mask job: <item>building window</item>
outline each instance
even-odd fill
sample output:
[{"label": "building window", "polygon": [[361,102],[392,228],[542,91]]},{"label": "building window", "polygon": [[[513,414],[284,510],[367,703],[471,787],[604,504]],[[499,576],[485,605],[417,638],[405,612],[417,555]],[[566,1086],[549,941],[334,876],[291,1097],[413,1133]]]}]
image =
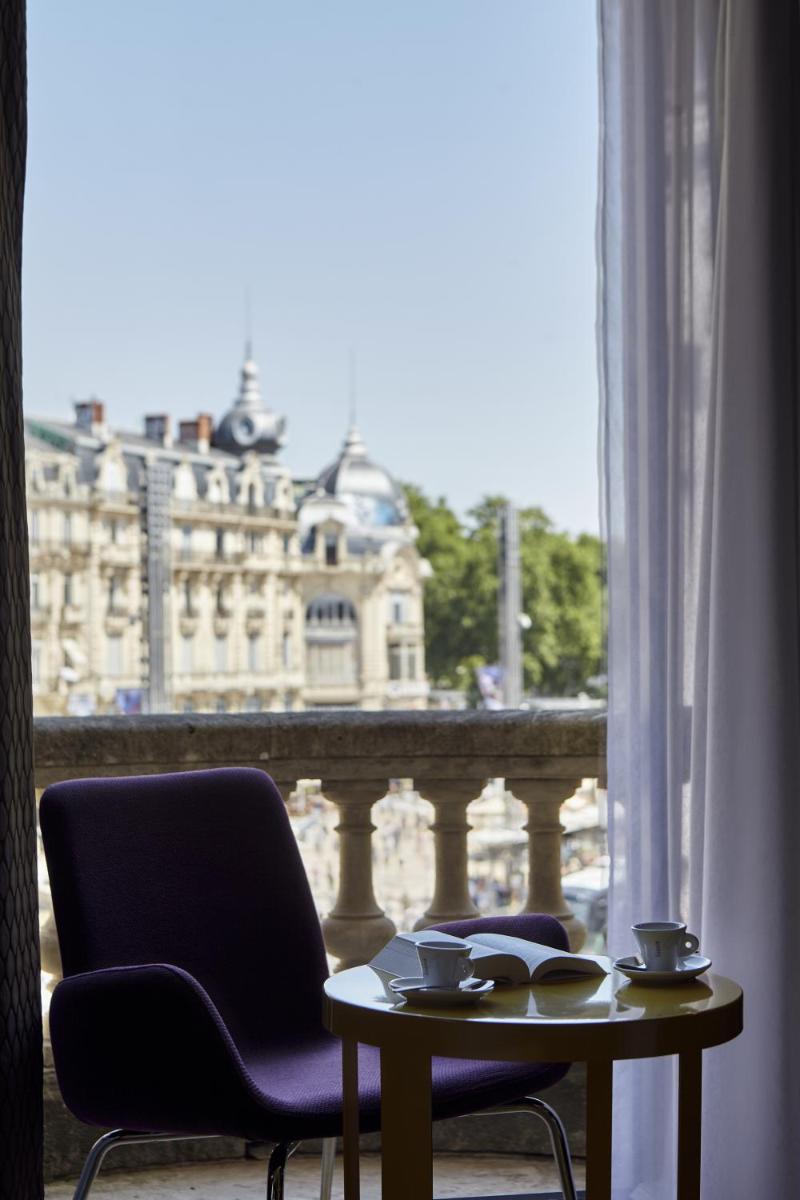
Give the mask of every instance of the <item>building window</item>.
[{"label": "building window", "polygon": [[217,559],[223,559],[225,556],[225,531],[222,529],[216,529],[215,534],[215,553]]},{"label": "building window", "polygon": [[283,534],[283,551],[285,555],[290,554],[291,550],[291,536],[287,534]]},{"label": "building window", "polygon": [[181,532],[181,557],[185,560],[189,560],[191,556],[192,530],[191,526],[183,526]]},{"label": "building window", "polygon": [[283,633],[282,640],[282,664],[284,669],[289,670],[292,668],[292,646],[291,635],[288,631]]},{"label": "building window", "polygon": [[334,534],[325,534],[325,565],[331,567],[338,565],[338,537]]},{"label": "building window", "polygon": [[391,591],[389,599],[389,615],[390,623],[397,625],[401,625],[407,623],[409,618],[409,597],[407,592],[399,591]]},{"label": "building window", "polygon": [[261,697],[256,695],[245,697],[244,710],[246,712],[260,712],[262,709],[262,704]]},{"label": "building window", "polygon": [[29,525],[29,537],[30,541],[35,543],[39,541],[40,518],[38,510],[34,510],[29,513],[30,524]]},{"label": "building window", "polygon": [[247,536],[247,545],[248,551],[252,554],[261,554],[263,551],[263,539],[261,534],[253,531],[248,531]]},{"label": "building window", "polygon": [[228,608],[226,600],[225,586],[221,584],[217,586],[216,597],[216,611],[218,615],[223,616],[228,614]]},{"label": "building window", "polygon": [[257,672],[261,670],[261,637],[257,634],[253,633],[248,635],[247,646],[247,661],[248,671],[253,672]]},{"label": "building window", "polygon": [[40,578],[38,574],[32,574],[30,578],[30,601],[31,609],[35,611],[40,610],[42,600]]},{"label": "building window", "polygon": [[118,604],[118,579],[113,575],[109,580],[108,591],[108,608],[110,612],[114,612],[117,608]]},{"label": "building window", "polygon": [[215,711],[218,713],[227,713],[227,701],[223,698],[217,698],[215,705]]},{"label": "building window", "polygon": [[115,519],[109,519],[107,523],[109,540],[113,544],[117,544],[119,540],[119,522]]},{"label": "building window", "polygon": [[184,635],[181,639],[181,672],[185,674],[190,674],[193,670],[194,648],[194,637],[189,635]]},{"label": "building window", "polygon": [[106,675],[113,677],[118,677],[122,675],[122,639],[121,634],[107,637],[106,644]]},{"label": "building window", "polygon": [[192,582],[187,578],[184,582],[184,611],[185,615],[190,616],[194,613],[192,586]]},{"label": "building window", "polygon": [[63,516],[63,542],[69,544],[72,540],[72,519],[71,514],[65,513]]},{"label": "building window", "polygon": [[389,678],[392,681],[400,681],[403,677],[403,649],[401,644],[397,643],[393,643],[388,646]]},{"label": "building window", "polygon": [[64,577],[64,589],[63,598],[64,606],[68,607],[72,606],[74,602],[73,589],[73,578],[71,574],[66,574]]},{"label": "building window", "polygon": [[228,640],[226,636],[216,636],[214,642],[214,669],[218,672],[223,672],[227,671]]},{"label": "building window", "polygon": [[417,646],[398,642],[389,644],[388,651],[389,679],[392,681],[415,680],[417,676]]},{"label": "building window", "polygon": [[31,645],[31,657],[32,679],[33,684],[36,685],[40,682],[42,670],[42,644],[37,641],[33,641]]}]

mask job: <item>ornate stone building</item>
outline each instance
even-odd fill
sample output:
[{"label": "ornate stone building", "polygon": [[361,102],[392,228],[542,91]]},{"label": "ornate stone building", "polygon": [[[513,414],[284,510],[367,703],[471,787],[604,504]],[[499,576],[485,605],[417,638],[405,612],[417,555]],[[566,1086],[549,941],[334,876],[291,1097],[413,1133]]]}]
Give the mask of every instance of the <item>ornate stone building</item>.
[{"label": "ornate stone building", "polygon": [[30,545],[34,699],[40,714],[142,711],[259,711],[310,707],[419,708],[427,705],[421,589],[429,565],[419,557],[403,493],[387,471],[372,462],[356,428],[351,429],[336,460],[310,484],[297,484],[279,458],[286,422],[263,405],[256,367],[248,352],[237,399],[216,427],[208,413],[180,423],[175,434],[165,413],[146,417],[142,435],[109,430],[100,401],[79,402],[72,423],[32,417],[25,422]]}]

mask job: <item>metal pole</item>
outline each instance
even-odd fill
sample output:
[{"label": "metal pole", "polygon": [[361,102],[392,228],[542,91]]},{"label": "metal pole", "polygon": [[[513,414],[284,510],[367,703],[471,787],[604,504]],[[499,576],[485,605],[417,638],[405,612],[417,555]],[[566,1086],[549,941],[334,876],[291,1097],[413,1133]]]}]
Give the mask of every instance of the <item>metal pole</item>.
[{"label": "metal pole", "polygon": [[503,700],[505,708],[519,708],[522,698],[522,656],[520,618],[522,607],[518,510],[509,502],[500,510],[498,536],[498,636],[500,664],[503,670]]},{"label": "metal pole", "polygon": [[171,575],[170,532],[171,527],[170,504],[172,485],[172,468],[169,462],[153,459],[145,465],[144,511],[145,555],[143,581],[146,598],[147,622],[147,710],[151,713],[170,711],[170,701],[168,681],[169,638],[168,607]]}]

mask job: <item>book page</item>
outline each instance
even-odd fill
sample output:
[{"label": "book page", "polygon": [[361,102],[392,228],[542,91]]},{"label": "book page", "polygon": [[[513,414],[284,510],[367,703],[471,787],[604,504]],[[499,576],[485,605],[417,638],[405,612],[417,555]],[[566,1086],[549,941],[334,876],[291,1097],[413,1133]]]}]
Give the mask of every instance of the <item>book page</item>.
[{"label": "book page", "polygon": [[593,974],[606,974],[608,969],[604,958],[590,955],[583,956],[512,936],[493,933],[471,935],[468,941],[486,948],[487,952],[516,958],[525,964],[530,979],[554,978],[558,975]]},{"label": "book page", "polygon": [[525,964],[531,977],[538,966],[556,958],[569,957],[551,947],[503,934],[488,933],[472,935],[468,940],[482,950],[484,955],[501,953],[519,959]]}]

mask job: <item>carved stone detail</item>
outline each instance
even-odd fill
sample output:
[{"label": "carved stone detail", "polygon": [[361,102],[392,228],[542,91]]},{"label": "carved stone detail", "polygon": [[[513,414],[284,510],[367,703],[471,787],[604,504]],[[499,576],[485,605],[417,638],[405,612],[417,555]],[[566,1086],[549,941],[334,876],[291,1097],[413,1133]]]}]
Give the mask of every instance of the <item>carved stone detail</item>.
[{"label": "carved stone detail", "polygon": [[561,869],[561,841],[563,830],[560,820],[560,807],[582,781],[574,778],[554,779],[532,779],[513,779],[512,792],[527,808],[528,820],[524,828],[528,835],[529,875],[528,897],[521,911],[548,913],[558,918],[566,927],[572,951],[580,949],[586,938],[586,928],[569,907],[563,895]]},{"label": "carved stone detail", "polygon": [[385,780],[338,781],[334,783],[322,782],[322,792],[339,810],[339,887],[335,905],[323,923],[323,932],[328,951],[339,959],[338,970],[367,962],[396,932],[395,926],[378,905],[374,893],[372,867],[372,834],[375,828],[371,820],[372,805],[386,794],[387,789]]},{"label": "carved stone detail", "polygon": [[461,780],[426,778],[414,781],[422,796],[433,804],[436,818],[431,826],[435,841],[435,878],[434,895],[428,909],[416,923],[415,928],[420,929],[430,925],[480,915],[469,894],[467,835],[471,827],[467,819],[467,808],[482,792],[486,780]]}]

